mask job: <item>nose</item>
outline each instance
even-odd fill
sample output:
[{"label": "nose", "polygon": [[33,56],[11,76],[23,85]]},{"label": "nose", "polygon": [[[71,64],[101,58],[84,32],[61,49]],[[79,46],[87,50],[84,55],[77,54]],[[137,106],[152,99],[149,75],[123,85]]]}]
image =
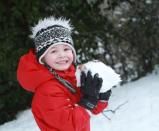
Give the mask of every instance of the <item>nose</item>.
[{"label": "nose", "polygon": [[62,50],[60,50],[58,55],[60,56],[58,57],[62,57],[66,56],[64,51]]}]

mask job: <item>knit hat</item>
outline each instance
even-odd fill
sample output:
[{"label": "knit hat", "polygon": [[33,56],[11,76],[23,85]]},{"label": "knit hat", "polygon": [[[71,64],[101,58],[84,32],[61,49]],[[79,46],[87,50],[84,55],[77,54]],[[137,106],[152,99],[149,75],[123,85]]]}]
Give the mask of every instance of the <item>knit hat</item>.
[{"label": "knit hat", "polygon": [[32,35],[29,37],[33,38],[34,41],[37,58],[39,62],[39,63],[44,64],[42,60],[42,59],[46,53],[47,53],[49,49],[56,45],[63,44],[63,45],[67,45],[72,49],[74,57],[74,64],[76,61],[76,50],[75,52],[73,41],[71,35],[73,27],[72,26],[70,23],[70,21],[65,19],[66,18],[59,18],[57,19],[53,17],[50,17],[46,18],[39,20],[38,24],[33,27],[32,28]]}]

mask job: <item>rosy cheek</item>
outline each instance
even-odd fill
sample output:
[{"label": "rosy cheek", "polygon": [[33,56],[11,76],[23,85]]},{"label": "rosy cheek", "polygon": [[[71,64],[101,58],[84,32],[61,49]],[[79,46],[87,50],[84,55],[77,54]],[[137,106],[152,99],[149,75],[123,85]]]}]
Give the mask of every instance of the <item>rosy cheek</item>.
[{"label": "rosy cheek", "polygon": [[50,56],[48,56],[45,60],[46,63],[49,64],[53,62],[54,60],[54,58]]},{"label": "rosy cheek", "polygon": [[48,60],[50,62],[52,62],[54,59],[55,58],[49,57]]}]

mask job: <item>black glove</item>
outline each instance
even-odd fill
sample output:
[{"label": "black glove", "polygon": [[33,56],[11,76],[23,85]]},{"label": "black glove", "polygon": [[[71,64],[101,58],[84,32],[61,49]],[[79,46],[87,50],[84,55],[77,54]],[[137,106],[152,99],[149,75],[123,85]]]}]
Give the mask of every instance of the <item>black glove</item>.
[{"label": "black glove", "polygon": [[102,79],[101,77],[100,79],[97,73],[93,76],[95,77],[93,77],[90,71],[88,71],[87,73],[87,77],[85,73],[86,72],[81,72],[81,90],[83,94],[94,97],[99,98],[99,92],[101,88],[103,80]]},{"label": "black glove", "polygon": [[112,91],[110,90],[106,91],[108,92],[100,93],[99,96],[99,100],[104,100],[108,101],[112,93]]},{"label": "black glove", "polygon": [[81,99],[78,104],[83,107],[89,110],[92,110],[95,106],[96,108],[97,102],[98,104],[98,99],[90,96],[84,95]]},{"label": "black glove", "polygon": [[101,78],[98,77],[98,74],[95,74],[93,78],[90,71],[89,70],[86,77],[86,74],[83,72],[81,72],[81,91],[83,95],[83,96],[80,101],[79,104],[80,105],[90,110],[94,108],[97,105],[99,97],[99,92],[101,88],[102,84],[102,82],[103,82]]}]

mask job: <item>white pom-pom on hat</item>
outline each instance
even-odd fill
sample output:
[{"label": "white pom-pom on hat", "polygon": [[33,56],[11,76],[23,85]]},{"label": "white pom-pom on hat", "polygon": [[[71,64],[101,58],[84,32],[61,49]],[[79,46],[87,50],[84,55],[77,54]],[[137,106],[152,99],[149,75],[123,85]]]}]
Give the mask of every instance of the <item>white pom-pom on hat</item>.
[{"label": "white pom-pom on hat", "polygon": [[50,26],[55,25],[59,25],[64,27],[70,30],[71,32],[73,30],[73,26],[71,25],[70,20],[66,20],[66,18],[60,17],[61,18],[56,18],[53,16],[50,17],[42,19],[39,20],[38,24],[37,24],[33,27],[31,29],[32,33],[33,34],[29,36],[32,38],[34,38],[36,36],[37,32],[41,30],[41,29],[45,29]]}]

